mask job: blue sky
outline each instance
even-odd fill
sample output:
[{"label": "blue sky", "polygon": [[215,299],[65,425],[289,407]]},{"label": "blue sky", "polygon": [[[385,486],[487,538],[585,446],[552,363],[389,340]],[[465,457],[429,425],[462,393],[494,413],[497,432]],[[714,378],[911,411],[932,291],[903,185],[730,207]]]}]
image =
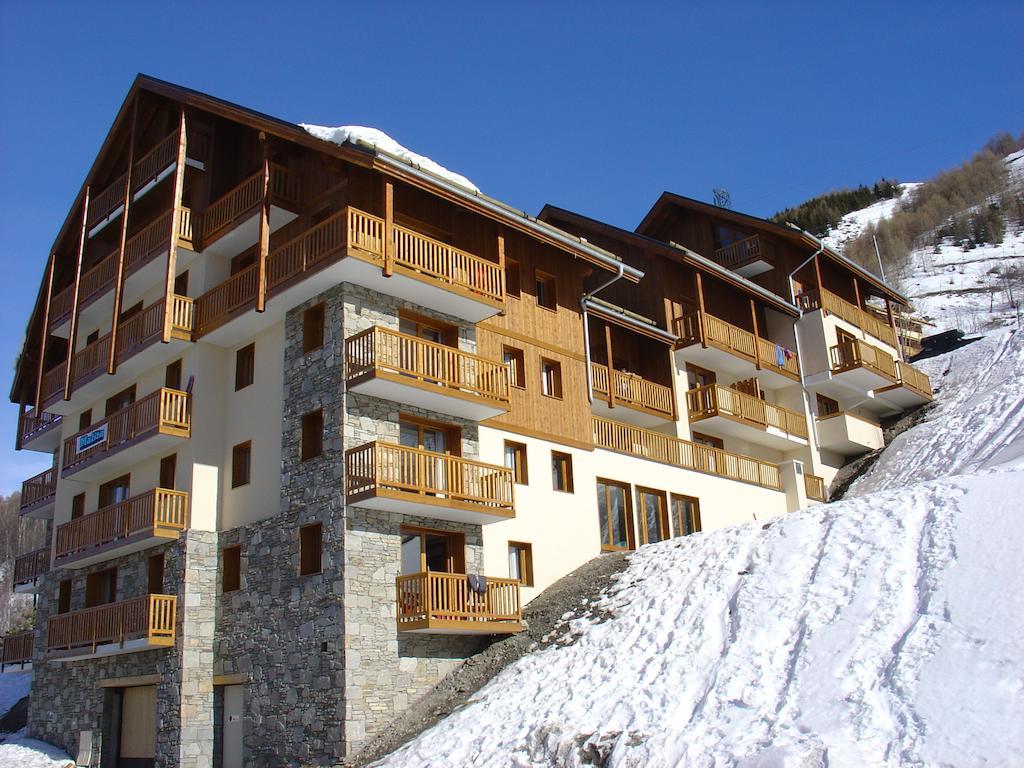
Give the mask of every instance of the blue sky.
[{"label": "blue sky", "polygon": [[[708,200],[714,187],[730,189],[734,208],[763,216],[832,188],[890,177],[915,181],[962,161],[997,130],[1024,131],[1023,3],[651,3],[146,3],[49,3],[0,1],[0,146],[0,251],[7,277],[0,286],[0,360],[5,361],[4,394],[52,241],[134,76],[144,71],[295,122],[371,125],[470,178],[488,194],[535,214],[547,201],[626,227],[635,226],[662,189]],[[0,415],[0,492],[9,492],[49,462],[44,455],[13,451],[16,407],[2,404]]]}]

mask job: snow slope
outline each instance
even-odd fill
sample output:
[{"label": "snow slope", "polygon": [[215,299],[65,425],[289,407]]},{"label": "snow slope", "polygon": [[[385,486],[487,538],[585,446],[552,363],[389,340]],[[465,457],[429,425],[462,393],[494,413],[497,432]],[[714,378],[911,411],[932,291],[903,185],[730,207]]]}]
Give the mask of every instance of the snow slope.
[{"label": "snow slope", "polygon": [[74,768],[75,762],[60,750],[44,742],[25,738],[16,738],[0,744],[0,766],[7,768]]},{"label": "snow slope", "polygon": [[[765,526],[754,523],[643,547],[631,557],[629,567],[600,601],[613,617],[602,623],[577,618],[565,624],[565,642],[516,661],[477,694],[469,704],[378,764],[385,766],[733,766],[751,768],[865,766],[1020,766],[1024,745],[1024,576],[1016,561],[1024,544],[1020,499],[1024,489],[1022,412],[1024,348],[1015,335],[1001,334],[927,363],[943,391],[930,420],[906,432],[901,455],[887,452],[859,490],[882,489],[780,518]],[[911,464],[906,455],[919,449],[928,454]]]},{"label": "snow slope", "polygon": [[920,186],[920,182],[901,183],[898,196],[890,199],[880,200],[862,209],[857,210],[843,216],[835,228],[830,230],[825,236],[821,238],[824,243],[835,250],[840,251],[847,242],[856,238],[867,227],[891,216],[897,209],[899,204],[907,199],[914,189]]},{"label": "snow slope", "polygon": [[0,717],[6,715],[10,709],[29,693],[32,671],[12,672],[0,673]]}]

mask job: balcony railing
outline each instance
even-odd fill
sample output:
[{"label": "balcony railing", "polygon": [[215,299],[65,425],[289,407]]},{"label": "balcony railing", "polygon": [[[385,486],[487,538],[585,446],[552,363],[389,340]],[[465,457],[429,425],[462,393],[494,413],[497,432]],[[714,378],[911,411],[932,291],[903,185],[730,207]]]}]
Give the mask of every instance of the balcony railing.
[{"label": "balcony railing", "polygon": [[900,361],[896,361],[896,367],[897,373],[900,383],[915,390],[930,399],[933,397],[933,393],[929,377],[911,365]]},{"label": "balcony railing", "polygon": [[347,496],[359,498],[383,493],[407,497],[430,497],[489,509],[499,513],[510,513],[514,511],[513,472],[508,468],[390,443],[374,442],[345,451]]},{"label": "balcony railing", "polygon": [[62,416],[43,411],[37,412],[33,410],[24,412],[21,417],[20,432],[20,444],[23,445],[39,437],[60,425],[62,421]]},{"label": "balcony railing", "polygon": [[827,313],[835,315],[875,337],[889,346],[896,347],[896,338],[891,326],[875,317],[869,312],[858,307],[826,289],[812,289],[797,297],[798,306],[803,310],[808,312],[820,309]]},{"label": "balcony railing", "polygon": [[47,649],[50,653],[72,652],[77,651],[94,653],[100,645],[117,645],[123,650],[127,642],[144,640],[143,647],[174,645],[175,630],[176,596],[153,594],[50,617],[48,622]]},{"label": "balcony railing", "polygon": [[472,633],[516,632],[522,629],[522,615],[520,597],[520,584],[517,580],[487,577],[485,591],[480,593],[472,591],[466,574],[431,572],[424,572],[396,577],[397,609],[397,624],[399,631],[431,630]]},{"label": "balcony railing", "polygon": [[823,478],[804,473],[805,493],[807,498],[823,502],[826,500],[826,492]]},{"label": "balcony railing", "polygon": [[781,490],[781,478],[778,466],[764,461],[673,437],[657,432],[594,416],[593,421],[595,447],[655,461],[695,471],[750,483],[774,490]]},{"label": "balcony railing", "polygon": [[837,373],[858,368],[866,368],[895,382],[897,378],[896,362],[890,354],[859,339],[854,339],[845,341],[830,348],[830,361],[832,372]]},{"label": "balcony railing", "polygon": [[83,465],[101,456],[115,452],[150,434],[161,433],[187,438],[190,433],[190,420],[189,395],[185,392],[166,388],[162,388],[114,413],[105,419],[65,440],[63,458],[63,472],[66,476]]},{"label": "balcony railing", "polygon": [[502,364],[443,345],[381,327],[374,327],[346,339],[346,356],[347,378],[351,380],[367,374],[382,372],[392,373],[462,393],[468,394],[507,405],[509,401],[508,368]]},{"label": "balcony railing", "polygon": [[804,439],[808,439],[808,429],[806,417],[802,414],[768,402],[754,396],[715,384],[710,384],[690,390],[686,393],[690,421],[696,421],[721,415],[729,416],[762,429],[773,428],[789,435]]},{"label": "balcony railing", "polygon": [[56,533],[55,559],[60,563],[71,561],[118,542],[148,536],[155,537],[174,538],[187,527],[188,493],[158,488],[57,526]]},{"label": "balcony railing", "polygon": [[[263,203],[263,174],[262,170],[251,175],[231,190],[209,205],[202,215],[203,248],[235,227],[239,221],[252,215]],[[270,166],[270,183],[269,194],[271,203],[279,203],[290,209],[297,210],[300,205],[301,190],[299,177],[283,166],[273,163]]]},{"label": "balcony railing", "polygon": [[688,346],[702,341],[729,352],[734,355],[759,364],[795,380],[799,380],[799,362],[797,353],[709,314],[697,311],[688,313],[675,319],[674,324],[682,346]]},{"label": "balcony railing", "polygon": [[32,661],[35,635],[32,630],[9,634],[3,637],[3,644],[2,657],[0,661],[3,665],[12,664],[24,664]]},{"label": "balcony railing", "polygon": [[52,467],[24,481],[22,487],[20,505],[20,511],[24,513],[43,506],[52,501],[56,494],[57,478],[57,467]]},{"label": "balcony railing", "polygon": [[19,586],[29,584],[50,571],[50,548],[46,546],[15,558],[14,585]]},{"label": "balcony railing", "polygon": [[592,384],[594,392],[606,396],[611,392],[615,402],[653,412],[671,419],[674,414],[674,401],[672,388],[643,378],[637,375],[623,372],[592,361],[591,366]]},{"label": "balcony railing", "polygon": [[714,260],[723,266],[732,269],[752,261],[763,258],[761,239],[757,233],[751,236],[714,251]]}]

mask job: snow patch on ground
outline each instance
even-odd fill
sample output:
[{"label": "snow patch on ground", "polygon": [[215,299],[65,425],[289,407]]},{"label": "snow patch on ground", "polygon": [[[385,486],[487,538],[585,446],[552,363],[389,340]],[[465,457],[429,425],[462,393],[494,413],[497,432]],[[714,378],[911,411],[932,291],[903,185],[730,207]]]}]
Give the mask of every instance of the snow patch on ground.
[{"label": "snow patch on ground", "polygon": [[29,695],[32,676],[31,670],[21,672],[6,672],[0,675],[0,718],[7,714],[22,698]]},{"label": "snow patch on ground", "polygon": [[32,739],[24,738],[15,738],[0,744],[0,766],[7,768],[74,768],[75,763],[72,759],[60,750],[46,743]]},{"label": "snow patch on ground", "polygon": [[820,239],[833,250],[840,251],[847,242],[856,238],[869,226],[889,217],[894,213],[900,203],[907,200],[912,192],[919,186],[920,182],[910,182],[901,184],[899,194],[895,197],[878,201],[865,208],[844,215],[835,227]]},{"label": "snow patch on ground", "polygon": [[356,144],[362,142],[411,164],[416,167],[443,178],[450,182],[477,193],[481,191],[466,177],[451,171],[427,157],[411,151],[377,128],[358,126],[348,126],[328,127],[310,124],[300,124],[300,127],[316,138],[340,145],[347,143]]}]

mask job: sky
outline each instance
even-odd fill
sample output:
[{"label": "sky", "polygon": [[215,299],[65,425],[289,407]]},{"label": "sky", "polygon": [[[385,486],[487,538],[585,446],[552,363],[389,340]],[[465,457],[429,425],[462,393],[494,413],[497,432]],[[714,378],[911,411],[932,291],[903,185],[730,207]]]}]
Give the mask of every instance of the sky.
[{"label": "sky", "polygon": [[[134,77],[141,71],[295,122],[369,125],[473,180],[485,193],[533,214],[548,202],[624,227],[635,227],[663,189],[710,201],[714,187],[729,189],[734,209],[765,216],[827,190],[889,178],[921,180],[966,159],[996,131],[1024,131],[1024,57],[1021,53],[1024,2],[812,3],[392,3],[136,2],[73,3],[0,1],[0,255],[8,278],[0,283],[0,350],[6,394],[50,247]],[[13,450],[17,407],[6,403],[0,412],[0,492],[8,493],[49,464],[49,456]]]}]

